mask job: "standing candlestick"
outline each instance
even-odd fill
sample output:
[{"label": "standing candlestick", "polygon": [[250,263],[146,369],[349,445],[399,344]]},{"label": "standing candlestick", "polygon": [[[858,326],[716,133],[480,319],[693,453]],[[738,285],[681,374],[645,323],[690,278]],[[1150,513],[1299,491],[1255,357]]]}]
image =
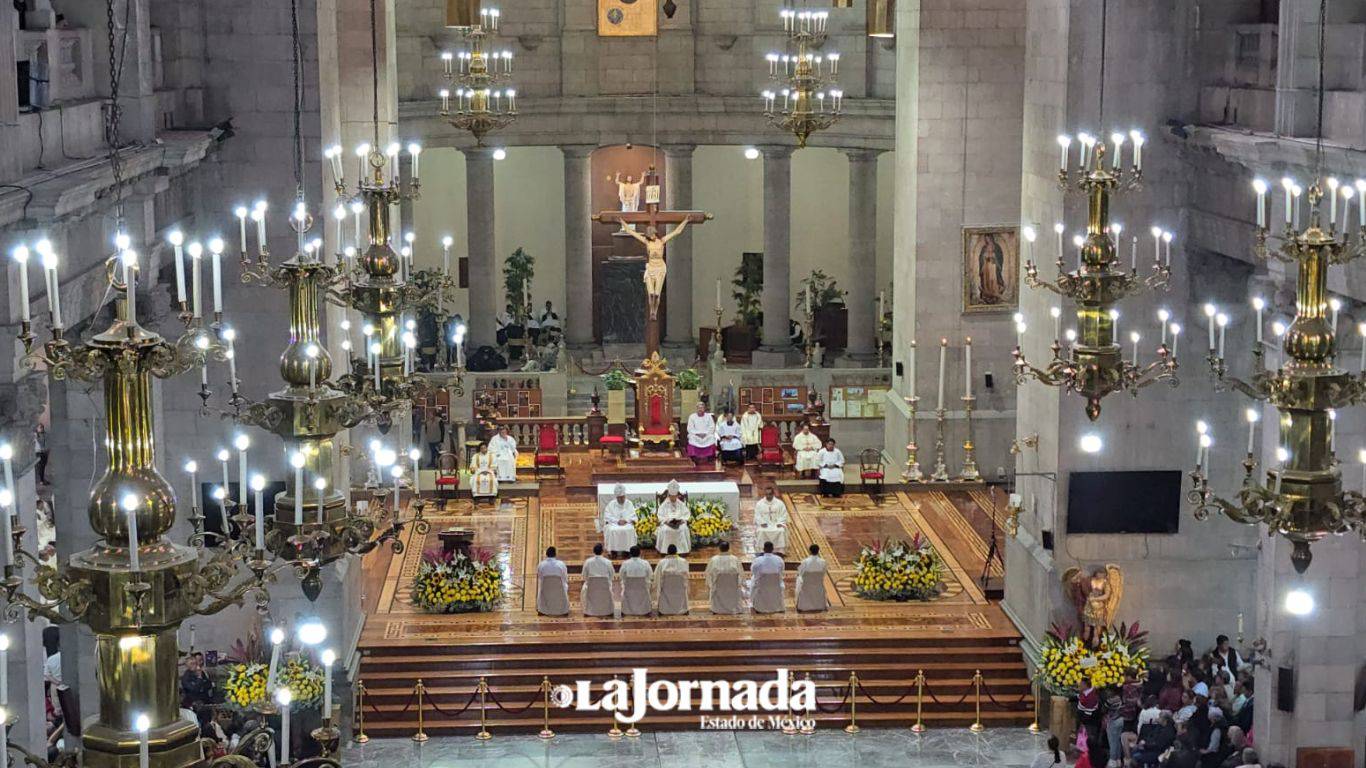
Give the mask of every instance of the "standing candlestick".
[{"label": "standing candlestick", "polygon": [[907,380],[909,395],[909,399],[913,399],[918,400],[917,395],[917,387],[916,382],[917,370],[916,361],[918,344],[915,339],[911,339],[909,345],[908,353],[907,376]]},{"label": "standing candlestick", "polygon": [[280,688],[276,693],[276,700],[279,704],[281,720],[280,737],[280,765],[288,765],[290,761],[290,717],[292,706],[292,694],[289,688]]},{"label": "standing candlestick", "polygon": [[931,481],[940,482],[946,482],[950,479],[946,465],[945,444],[946,413],[942,407],[936,410],[937,430],[935,450],[935,467],[930,477]]},{"label": "standing candlestick", "polygon": [[922,482],[924,478],[918,460],[918,447],[916,435],[916,426],[917,410],[919,398],[912,396],[905,399],[910,411],[908,422],[908,438],[906,468],[902,476],[903,483]]},{"label": "standing candlestick", "polygon": [[966,436],[963,444],[964,456],[960,479],[967,482],[975,482],[981,479],[980,471],[975,460],[975,449],[972,413],[975,402],[975,398],[970,395],[962,398],[965,408],[966,430]]}]

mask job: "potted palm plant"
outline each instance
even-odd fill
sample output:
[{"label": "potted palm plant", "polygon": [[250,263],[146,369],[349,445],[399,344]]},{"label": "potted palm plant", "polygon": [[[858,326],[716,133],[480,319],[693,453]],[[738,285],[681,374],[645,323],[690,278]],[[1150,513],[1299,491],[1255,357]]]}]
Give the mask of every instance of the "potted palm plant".
[{"label": "potted palm plant", "polygon": [[674,378],[679,389],[679,401],[683,420],[695,411],[699,398],[699,392],[701,384],[701,376],[694,368],[688,368],[680,371]]},{"label": "potted palm plant", "polygon": [[621,370],[614,368],[602,376],[603,384],[607,392],[607,424],[624,424],[626,420],[626,388],[629,382],[627,374]]}]

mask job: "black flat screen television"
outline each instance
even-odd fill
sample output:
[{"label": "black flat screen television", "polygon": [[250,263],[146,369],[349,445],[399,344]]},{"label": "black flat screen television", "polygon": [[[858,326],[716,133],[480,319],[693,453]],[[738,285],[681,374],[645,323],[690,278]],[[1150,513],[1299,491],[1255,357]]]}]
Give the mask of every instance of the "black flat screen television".
[{"label": "black flat screen television", "polygon": [[1181,502],[1182,472],[1178,470],[1141,471],[1075,472],[1069,474],[1067,532],[1081,534],[1147,533],[1174,534],[1178,532]]}]

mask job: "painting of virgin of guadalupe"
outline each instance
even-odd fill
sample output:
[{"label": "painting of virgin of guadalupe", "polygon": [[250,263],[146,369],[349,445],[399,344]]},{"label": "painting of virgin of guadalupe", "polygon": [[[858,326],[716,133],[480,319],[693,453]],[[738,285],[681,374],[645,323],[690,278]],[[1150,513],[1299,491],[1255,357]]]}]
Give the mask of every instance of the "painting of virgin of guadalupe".
[{"label": "painting of virgin of guadalupe", "polygon": [[964,312],[1012,311],[1017,307],[1019,288],[1019,229],[1012,226],[993,227],[964,227]]}]

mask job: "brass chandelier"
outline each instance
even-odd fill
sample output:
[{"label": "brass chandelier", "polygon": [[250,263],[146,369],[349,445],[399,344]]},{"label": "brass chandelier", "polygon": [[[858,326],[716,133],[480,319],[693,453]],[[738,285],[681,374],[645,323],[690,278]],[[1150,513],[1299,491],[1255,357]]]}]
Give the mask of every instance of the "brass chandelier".
[{"label": "brass chandelier", "polygon": [[780,11],[784,33],[788,36],[786,53],[773,52],[766,55],[770,78],[777,88],[762,90],[763,113],[772,125],[797,137],[798,147],[805,147],[811,134],[830,128],[842,115],[844,93],[837,86],[840,57],[838,53],[819,53],[827,38],[829,13],[825,11],[811,11],[785,8]]},{"label": "brass chandelier", "polygon": [[[1366,352],[1361,373],[1354,376],[1337,365],[1337,302],[1327,296],[1327,272],[1331,265],[1346,264],[1366,254],[1366,179],[1347,185],[1322,175],[1323,68],[1326,2],[1321,2],[1319,20],[1319,76],[1316,178],[1307,191],[1308,221],[1301,227],[1301,187],[1289,177],[1282,179],[1285,212],[1281,235],[1273,237],[1269,223],[1272,198],[1268,184],[1259,178],[1252,183],[1256,196],[1256,258],[1277,260],[1296,267],[1296,313],[1288,327],[1278,324],[1272,343],[1281,344],[1275,362],[1269,369],[1265,360],[1262,325],[1265,302],[1255,298],[1256,326],[1252,373],[1245,381],[1228,375],[1220,329],[1219,344],[1210,343],[1209,365],[1220,389],[1232,388],[1256,401],[1271,404],[1278,412],[1278,434],[1275,461],[1259,478],[1255,436],[1259,410],[1248,408],[1248,439],[1241,486],[1231,499],[1218,496],[1209,487],[1208,455],[1214,438],[1204,424],[1198,434],[1198,458],[1189,499],[1199,520],[1216,511],[1237,522],[1251,525],[1266,524],[1268,531],[1292,542],[1291,562],[1298,573],[1305,573],[1312,561],[1310,544],[1330,534],[1366,533],[1366,499],[1361,491],[1344,491],[1333,431],[1338,409],[1366,402]],[[1352,198],[1357,200],[1357,233],[1350,236]],[[1324,225],[1321,208],[1327,195],[1329,221]],[[1338,217],[1339,195],[1344,208]],[[1211,306],[1205,314],[1218,314]]]},{"label": "brass chandelier", "polygon": [[512,53],[508,50],[493,50],[500,26],[500,11],[495,8],[481,8],[469,27],[459,27],[466,47],[455,53],[448,51],[442,53],[443,75],[449,87],[440,90],[440,113],[453,127],[471,133],[479,146],[483,146],[485,136],[490,132],[504,128],[513,123],[517,118],[516,89],[507,86],[512,74]]}]

